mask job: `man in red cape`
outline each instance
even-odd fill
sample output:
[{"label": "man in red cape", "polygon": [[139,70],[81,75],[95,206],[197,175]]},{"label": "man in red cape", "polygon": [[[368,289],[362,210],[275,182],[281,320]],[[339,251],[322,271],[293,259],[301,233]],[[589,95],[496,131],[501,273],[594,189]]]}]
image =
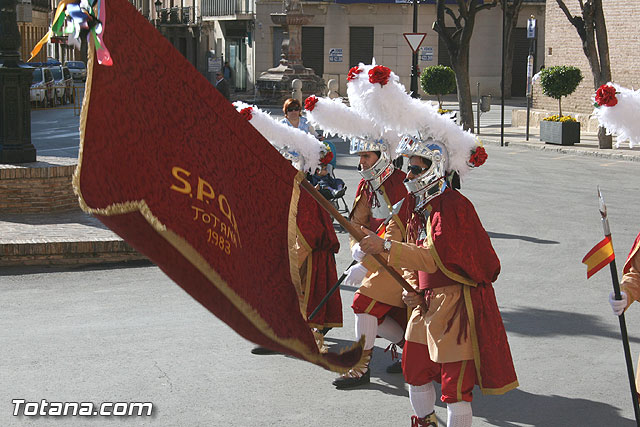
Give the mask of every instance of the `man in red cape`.
[{"label": "man in red cape", "polygon": [[423,141],[417,138],[404,137],[397,152],[411,158],[405,186],[412,192],[403,203],[402,209],[411,215],[405,243],[385,240],[370,232],[359,244],[365,253],[388,252],[388,265],[403,268],[405,277],[419,293],[403,293],[404,300],[409,307],[414,307],[405,335],[406,341],[403,352],[403,373],[410,386],[410,400],[416,414],[412,419],[412,426],[436,427],[437,423],[434,410],[435,392],[433,381],[441,383],[442,394],[441,399],[448,407],[448,426],[466,427],[471,425],[472,417],[471,404],[473,387],[476,383],[485,394],[502,394],[518,386],[505,331],[495,298],[492,285],[500,271],[500,264],[496,254],[471,202],[450,186],[452,175],[447,173],[447,151],[444,145],[431,140]]},{"label": "man in red cape", "polygon": [[73,184],[82,208],[93,214],[140,252],[146,255],[196,300],[248,340],[338,372],[345,372],[361,361],[362,351],[359,345],[341,354],[319,352],[314,337],[301,313],[294,279],[298,272],[297,259],[289,254],[295,244],[298,201],[302,198],[300,184],[305,175],[292,167],[153,26],[126,0],[101,1],[102,47],[109,46],[111,66],[97,65],[94,46],[90,44],[89,69],[81,121],[81,150]]},{"label": "man in red cape", "polygon": [[[365,363],[334,380],[333,384],[340,389],[349,388],[369,383],[370,379],[369,362],[376,337],[380,336],[391,341],[392,345],[403,345],[403,334],[407,318],[406,307],[402,300],[402,289],[385,270],[377,271],[378,264],[364,256],[357,242],[352,237],[350,241],[353,259],[359,262],[349,269],[345,281],[346,285],[359,286],[354,296],[352,307],[356,316],[356,340],[365,337],[364,349]],[[391,157],[392,149],[388,141],[352,138],[350,153],[359,155],[359,168],[362,178],[357,189],[354,204],[349,217],[351,223],[357,227],[364,227],[390,239],[401,241],[405,238],[405,223],[394,210],[394,206],[406,196],[406,190],[403,184],[404,174],[399,170],[394,168]],[[394,225],[389,226],[389,221],[395,217]],[[395,372],[392,364],[388,372]],[[396,353],[393,348],[392,356]]]},{"label": "man in red cape", "polygon": [[[357,189],[354,204],[349,217],[351,223],[357,227],[362,226],[383,236],[400,241],[405,237],[405,222],[394,209],[395,205],[405,197],[406,191],[403,184],[404,174],[395,168],[392,162],[399,137],[393,132],[388,132],[357,109],[329,99],[311,96],[304,102],[310,121],[330,134],[336,134],[350,139],[350,154],[357,154],[359,158],[358,169],[362,177]],[[339,389],[349,388],[369,383],[370,379],[369,361],[376,337],[380,336],[391,341],[392,357],[396,355],[395,346],[403,343],[403,333],[406,322],[406,307],[402,300],[402,288],[387,272],[369,271],[369,267],[377,271],[378,264],[373,261],[366,260],[356,241],[352,238],[350,242],[353,259],[357,262],[347,272],[345,284],[359,287],[354,297],[352,307],[356,317],[356,339],[365,338],[365,362],[332,382]],[[398,362],[388,367],[387,372],[402,372]],[[352,106],[360,102],[349,93],[349,99]],[[349,73],[349,87],[353,79],[353,68]],[[392,228],[388,226],[391,217],[396,219]]]}]

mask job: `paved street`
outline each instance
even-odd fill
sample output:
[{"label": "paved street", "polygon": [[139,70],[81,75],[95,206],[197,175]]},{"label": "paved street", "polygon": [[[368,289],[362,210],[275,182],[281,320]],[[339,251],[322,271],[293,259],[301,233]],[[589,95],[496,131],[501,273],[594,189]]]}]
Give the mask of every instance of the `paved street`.
[{"label": "paved street", "polygon": [[[76,268],[8,268],[0,272],[0,384],[0,426],[55,425],[266,426],[407,426],[412,412],[401,376],[383,372],[391,357],[382,351],[388,343],[378,339],[374,354],[371,386],[339,392],[330,384],[335,374],[289,357],[250,355],[251,345],[202,308],[154,266],[142,263],[134,267]],[[587,281],[582,257],[602,236],[595,186],[600,185],[607,201],[619,270],[638,230],[637,212],[640,163],[634,162],[488,145],[488,163],[471,173],[462,192],[473,201],[502,262],[502,272],[495,286],[521,387],[503,396],[482,396],[477,389],[474,395],[474,426],[632,426],[633,414],[617,320],[612,314],[606,298],[612,287],[606,268]],[[153,418],[76,418],[12,417],[12,398],[33,401],[135,401],[155,403]],[[331,330],[326,339],[333,352],[353,340],[353,316],[349,305],[355,289],[342,286],[345,328]],[[358,179],[355,157],[348,156],[347,144],[338,144],[338,176],[347,182],[349,205]],[[634,363],[640,349],[640,337],[635,326],[640,323],[640,304],[627,314]],[[338,256],[339,270],[350,263],[346,234],[339,233],[342,248]],[[441,425],[446,425],[446,407],[440,403],[436,410]]]}]

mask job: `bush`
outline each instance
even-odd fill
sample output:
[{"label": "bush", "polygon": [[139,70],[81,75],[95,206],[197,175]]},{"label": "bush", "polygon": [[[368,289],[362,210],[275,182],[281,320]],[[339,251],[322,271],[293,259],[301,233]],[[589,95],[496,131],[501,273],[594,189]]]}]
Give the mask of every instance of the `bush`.
[{"label": "bush", "polygon": [[543,94],[558,100],[559,104],[559,116],[562,117],[561,104],[561,97],[571,95],[583,79],[581,71],[577,67],[571,66],[554,66],[540,70],[540,83],[542,87]]},{"label": "bush", "polygon": [[420,75],[420,84],[425,93],[438,96],[439,108],[442,110],[442,105],[441,96],[454,92],[456,88],[455,72],[450,67],[441,65],[426,67]]}]

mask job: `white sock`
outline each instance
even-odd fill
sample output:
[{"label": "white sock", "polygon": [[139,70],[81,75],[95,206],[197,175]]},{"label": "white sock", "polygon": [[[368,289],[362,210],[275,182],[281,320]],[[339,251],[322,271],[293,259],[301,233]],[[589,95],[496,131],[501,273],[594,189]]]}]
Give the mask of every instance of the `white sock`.
[{"label": "white sock", "polygon": [[436,398],[435,388],[432,381],[426,384],[419,386],[409,385],[409,396],[412,407],[416,416],[423,418],[433,412]]},{"label": "white sock", "polygon": [[365,338],[364,350],[369,350],[373,348],[377,334],[378,329],[378,325],[377,318],[371,315],[362,313],[357,313],[356,316],[355,326],[356,338],[358,341],[363,334]]},{"label": "white sock", "polygon": [[471,402],[461,401],[459,402],[451,403],[447,403],[448,413],[447,427],[470,427],[472,424],[472,411]]},{"label": "white sock", "polygon": [[389,316],[385,316],[383,321],[378,327],[378,335],[396,344],[402,340],[405,332],[402,328],[394,319]]}]

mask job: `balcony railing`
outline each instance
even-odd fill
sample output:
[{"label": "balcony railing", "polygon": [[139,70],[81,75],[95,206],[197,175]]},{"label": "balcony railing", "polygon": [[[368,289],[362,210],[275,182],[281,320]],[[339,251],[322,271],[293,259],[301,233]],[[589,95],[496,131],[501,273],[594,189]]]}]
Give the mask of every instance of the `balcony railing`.
[{"label": "balcony railing", "polygon": [[166,25],[194,25],[198,23],[198,7],[173,7],[160,10],[160,23]]},{"label": "balcony railing", "polygon": [[44,11],[48,11],[52,10],[51,5],[49,0],[31,0],[31,4],[34,9],[37,10]]},{"label": "balcony railing", "polygon": [[255,0],[202,0],[202,16],[210,17],[213,16],[223,16],[247,14],[255,14]]}]

